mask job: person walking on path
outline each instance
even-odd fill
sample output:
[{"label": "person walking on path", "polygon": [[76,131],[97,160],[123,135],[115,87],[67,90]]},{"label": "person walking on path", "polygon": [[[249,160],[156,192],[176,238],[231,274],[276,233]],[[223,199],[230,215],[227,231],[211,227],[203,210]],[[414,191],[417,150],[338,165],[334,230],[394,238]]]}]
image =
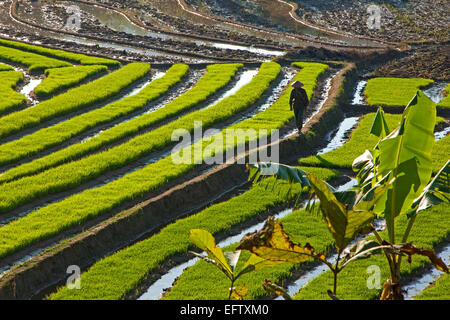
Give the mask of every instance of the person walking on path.
[{"label": "person walking on path", "polygon": [[305,110],[309,103],[309,100],[306,92],[303,88],[304,84],[296,80],[292,85],[293,89],[291,92],[290,99],[289,104],[290,102],[290,110],[294,112],[296,125],[299,131],[302,129],[303,123],[303,115]]}]

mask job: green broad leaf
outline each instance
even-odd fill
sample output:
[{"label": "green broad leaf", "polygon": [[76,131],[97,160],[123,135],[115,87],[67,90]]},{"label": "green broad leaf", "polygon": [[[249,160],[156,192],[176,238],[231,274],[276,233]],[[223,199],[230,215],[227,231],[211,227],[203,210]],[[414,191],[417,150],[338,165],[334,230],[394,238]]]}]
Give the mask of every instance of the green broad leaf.
[{"label": "green broad leaf", "polygon": [[225,257],[221,248],[216,246],[215,240],[211,233],[205,230],[199,229],[191,229],[189,235],[189,240],[199,248],[207,253],[209,259],[208,262],[214,261],[214,265],[215,265],[231,280],[233,280],[233,272],[230,267]]},{"label": "green broad leaf", "polygon": [[249,290],[247,285],[244,284],[236,287],[230,288],[229,289],[231,292],[231,297],[236,300],[244,300],[245,296],[248,294],[248,290]]},{"label": "green broad leaf", "polygon": [[408,213],[410,217],[411,216],[415,215],[419,212],[427,209],[433,206],[441,203],[445,201],[450,202],[449,196],[450,194],[450,160],[448,160],[446,164],[442,167],[433,179],[424,189],[422,193],[419,197],[414,200],[413,204],[414,210]]},{"label": "green broad leaf", "polygon": [[394,179],[387,191],[376,204],[375,213],[384,214],[390,241],[395,243],[394,228],[394,220],[399,214],[409,212],[414,200],[420,195],[430,179],[432,172],[432,166],[431,157],[435,140],[434,131],[436,120],[436,107],[434,103],[419,90],[405,109],[402,119],[398,127],[385,138],[378,143],[379,156],[377,170],[379,175],[383,176],[392,171]]},{"label": "green broad leaf", "polygon": [[364,187],[360,192],[355,200],[355,205],[350,209],[358,211],[372,211],[375,205],[378,201],[385,193],[388,188],[393,181],[389,179],[391,172],[388,173],[370,189],[364,194]]},{"label": "green broad leaf", "polygon": [[376,179],[374,159],[374,154],[372,153],[378,154],[375,149],[373,152],[366,150],[362,155],[355,159],[353,163],[352,162],[352,167],[353,171],[357,172],[356,178],[360,187],[363,189],[371,187],[372,181]]},{"label": "green broad leaf", "polygon": [[370,130],[370,134],[372,134],[378,137],[383,138],[389,135],[390,133],[387,123],[385,119],[383,108],[379,107],[374,119],[372,126]]},{"label": "green broad leaf", "polygon": [[345,249],[343,259],[341,264],[341,268],[345,267],[349,263],[357,260],[364,259],[368,258],[376,254],[381,253],[381,249],[388,246],[381,246],[378,242],[370,240],[361,240],[356,243],[348,248]]},{"label": "green broad leaf", "polygon": [[330,189],[317,177],[311,173],[308,176],[314,192],[320,200],[320,208],[326,222],[329,230],[334,240],[339,253],[341,253],[350,242],[364,229],[368,227],[375,217],[373,213],[366,211],[354,211],[348,210],[346,206],[338,201],[336,197]]},{"label": "green broad leaf", "polygon": [[286,300],[292,300],[292,297],[288,294],[287,290],[280,286],[276,284],[271,281],[266,279],[264,284],[263,285],[264,290],[268,293],[270,294],[274,294],[282,297]]},{"label": "green broad leaf", "polygon": [[333,193],[338,201],[344,205],[349,209],[353,208],[357,199],[358,195],[358,191],[354,190],[348,190],[344,191],[339,191],[333,192]]},{"label": "green broad leaf", "polygon": [[272,261],[298,263],[310,260],[312,258],[319,260],[327,265],[331,268],[334,268],[326,259],[325,255],[321,253],[316,253],[313,247],[308,242],[306,245],[296,244],[291,241],[287,233],[284,232],[282,224],[270,217],[269,217],[264,226],[260,231],[248,234],[242,239],[238,248],[240,250],[247,250],[261,258]]},{"label": "green broad leaf", "polygon": [[291,184],[298,183],[303,186],[310,186],[307,176],[306,172],[298,168],[290,166],[277,163],[258,163],[254,164],[249,164],[250,171],[249,180],[253,178],[256,183],[261,176],[273,176],[278,179],[283,180]]},{"label": "green broad leaf", "polygon": [[243,275],[244,274],[248,273],[268,267],[271,267],[284,263],[284,261],[273,261],[264,259],[254,254],[252,254],[236,277],[236,279]]},{"label": "green broad leaf", "polygon": [[373,166],[373,158],[372,154],[369,150],[365,150],[365,152],[360,156],[355,159],[352,164],[352,167],[354,171],[359,171],[368,165],[368,164]]}]

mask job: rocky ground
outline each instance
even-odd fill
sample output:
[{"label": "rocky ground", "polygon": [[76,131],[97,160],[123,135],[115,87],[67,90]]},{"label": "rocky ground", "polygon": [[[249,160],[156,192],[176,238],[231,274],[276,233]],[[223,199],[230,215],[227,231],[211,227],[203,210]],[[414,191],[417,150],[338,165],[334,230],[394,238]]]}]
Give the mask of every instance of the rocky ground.
[{"label": "rocky ground", "polygon": [[163,25],[170,30],[183,33],[188,33],[202,36],[227,39],[241,42],[250,43],[254,45],[285,46],[274,39],[264,39],[255,37],[248,34],[232,31],[212,25],[199,24],[193,23],[183,18],[167,14],[151,5],[141,1],[135,0],[130,0],[125,2],[121,2],[114,0],[96,0],[95,2],[101,3],[125,10],[131,10],[136,13],[139,19],[151,27],[154,26],[154,21],[157,20],[159,25]]},{"label": "rocky ground", "polygon": [[251,24],[256,26],[270,28],[284,32],[290,31],[288,29],[267,19],[261,2],[244,0],[188,0],[187,3],[197,10],[209,13],[234,21]]},{"label": "rocky ground", "polygon": [[[440,0],[433,1],[429,0],[390,1],[346,0],[338,1],[306,0],[299,2],[298,16],[315,24],[319,24],[361,35],[381,38],[385,40],[398,41],[407,39],[424,40],[434,36],[434,40],[448,39],[448,15],[443,13],[448,9],[449,2]],[[307,44],[300,46],[292,43],[281,44],[275,32],[270,38],[256,37],[250,33],[232,31],[227,25],[218,23],[204,24],[183,18],[183,11],[176,15],[170,14],[178,7],[174,1],[166,1],[167,7],[162,6],[163,0],[131,0],[127,1],[109,0],[96,0],[92,2],[100,3],[116,8],[151,28],[165,26],[166,31],[179,32],[192,35],[237,41],[248,46],[263,46],[282,49],[290,52],[287,58],[291,56],[313,59],[337,59],[354,60],[365,55],[364,50],[347,51],[314,49]],[[222,61],[238,57],[243,60],[256,61],[266,58],[247,51],[226,50],[202,45],[195,39],[172,37],[164,39],[135,35],[110,29],[88,12],[82,11],[82,27],[77,33],[88,38],[93,36],[116,43],[126,43],[137,48],[151,50],[151,45],[155,48],[171,50],[188,55],[193,53],[207,57],[216,57]],[[51,33],[14,26],[8,26],[8,9],[10,1],[0,0],[0,32],[18,38],[36,40],[63,48],[80,50],[87,53],[96,53],[121,59],[165,63],[185,62],[189,63],[194,61],[211,62],[206,58],[188,58],[167,54],[152,56],[145,55],[140,52],[123,51],[120,47],[116,50],[91,46],[62,42],[60,37],[52,38]],[[283,31],[285,27],[267,18],[267,1],[247,0],[187,0],[188,4],[195,10],[231,20]],[[390,63],[376,70],[380,75],[405,76],[405,75],[431,77],[435,79],[448,79],[448,46],[437,48],[411,50],[410,53],[417,53],[414,57]],[[18,9],[21,18],[54,29],[63,30],[68,17],[67,6],[75,3],[68,1],[41,0],[37,1],[22,0]],[[381,30],[371,30],[366,27],[368,3],[376,3],[382,10]],[[399,18],[403,12],[416,15],[422,11],[431,18],[418,17],[414,19],[414,25],[405,26],[405,21]],[[285,11],[279,10],[277,17],[283,15]]]},{"label": "rocky ground", "polygon": [[376,69],[373,73],[374,76],[395,77],[412,77],[425,78],[437,80],[448,81],[450,80],[450,45],[444,46],[436,46],[418,49],[413,55],[402,59],[394,60]]},{"label": "rocky ground", "polygon": [[[337,1],[320,0],[292,0],[300,6],[297,12],[299,17],[313,24],[320,25],[324,27],[362,36],[366,36],[394,42],[426,40],[431,39],[441,41],[450,39],[450,1],[446,0],[344,0]],[[259,0],[188,0],[187,3],[197,10],[210,13],[228,19],[241,22],[275,29],[281,31],[289,31],[287,27],[270,20],[269,16],[265,10],[263,1]],[[370,5],[378,6],[380,14],[380,29],[372,29],[368,27],[367,22],[370,15],[367,10]],[[286,20],[291,18],[286,15]]]},{"label": "rocky ground", "polygon": [[[447,0],[393,0],[389,1],[371,0],[345,0],[339,1],[317,0],[294,0],[299,6],[298,15],[302,18],[312,23],[330,27],[354,34],[372,37],[390,41],[414,41],[431,39],[441,41],[450,39],[450,20],[449,16],[450,8],[450,2]],[[368,19],[370,15],[367,11],[369,5],[377,5],[380,9],[380,29],[370,29],[367,24]]]},{"label": "rocky ground", "polygon": [[[183,62],[193,62],[182,57],[177,57],[177,54],[184,54],[206,62],[211,56],[211,59],[228,60],[232,61],[237,58],[242,61],[258,61],[270,59],[259,54],[252,53],[248,51],[240,51],[215,48],[192,40],[180,41],[170,36],[165,39],[143,36],[116,31],[109,28],[104,25],[94,16],[84,11],[81,11],[81,29],[75,32],[79,35],[88,37],[93,36],[101,39],[108,40],[118,43],[130,44],[134,47],[145,49],[166,49],[167,55],[150,57],[137,53],[131,54],[133,60],[168,63]],[[47,1],[43,1],[29,6],[20,5],[16,13],[23,19],[39,25],[58,30],[72,31],[65,28],[66,21],[68,21],[69,15],[66,10],[68,5],[73,3],[66,3]],[[40,38],[36,35],[23,32],[21,28],[13,28],[13,30],[7,27],[3,29],[0,24],[0,31],[4,29],[4,33],[12,36],[14,32],[30,38]],[[254,42],[263,45],[274,45],[274,42],[260,39]],[[244,43],[248,43],[253,44],[251,37],[242,36],[238,38]],[[121,56],[124,58],[128,55],[128,52],[122,52]],[[286,46],[278,46],[280,49],[289,48]],[[118,7],[117,3],[107,3]],[[43,42],[49,43],[48,39]],[[46,32],[42,32],[42,37]]]}]

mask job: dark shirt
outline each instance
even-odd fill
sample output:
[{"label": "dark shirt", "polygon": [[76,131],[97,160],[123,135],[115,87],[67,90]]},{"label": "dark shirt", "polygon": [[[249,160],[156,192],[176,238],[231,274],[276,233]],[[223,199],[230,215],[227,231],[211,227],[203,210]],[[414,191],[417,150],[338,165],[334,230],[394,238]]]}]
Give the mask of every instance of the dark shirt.
[{"label": "dark shirt", "polygon": [[309,100],[306,91],[302,88],[298,88],[300,89],[294,89],[291,91],[290,102],[289,102],[292,107],[296,110],[302,109],[303,110],[306,108],[309,103]]}]

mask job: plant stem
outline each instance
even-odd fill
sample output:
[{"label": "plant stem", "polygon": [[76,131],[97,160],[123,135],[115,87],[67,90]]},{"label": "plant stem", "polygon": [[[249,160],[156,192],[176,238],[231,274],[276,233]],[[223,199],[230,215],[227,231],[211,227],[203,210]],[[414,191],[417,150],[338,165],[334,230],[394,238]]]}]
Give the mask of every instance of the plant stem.
[{"label": "plant stem", "polygon": [[408,225],[406,230],[405,231],[402,241],[402,243],[406,243],[412,228],[416,218],[416,215],[415,215],[409,219]]},{"label": "plant stem", "polygon": [[[385,249],[383,249],[383,250],[388,261],[388,262],[390,269],[391,279],[394,272],[394,262],[393,262],[391,254]],[[376,230],[374,226],[373,228],[373,232],[378,241],[379,241],[380,245],[383,243],[383,240],[379,234]]]},{"label": "plant stem", "polygon": [[334,280],[333,293],[336,297],[337,293],[337,280],[338,274],[340,271],[338,265],[339,267],[339,263],[341,256],[341,255],[339,252],[335,267],[333,270],[334,276]]},{"label": "plant stem", "polygon": [[[409,219],[408,225],[406,230],[405,231],[404,235],[402,239],[402,243],[406,243],[408,239],[410,233],[415,221],[416,217],[416,215],[415,215]],[[398,269],[400,269],[402,258],[401,256],[398,256],[398,259],[396,263],[398,264]],[[399,277],[401,276],[399,275],[398,275]]]},{"label": "plant stem", "polygon": [[231,300],[231,297],[233,289],[235,279],[233,278],[231,281],[231,286],[229,292],[228,300]]}]

